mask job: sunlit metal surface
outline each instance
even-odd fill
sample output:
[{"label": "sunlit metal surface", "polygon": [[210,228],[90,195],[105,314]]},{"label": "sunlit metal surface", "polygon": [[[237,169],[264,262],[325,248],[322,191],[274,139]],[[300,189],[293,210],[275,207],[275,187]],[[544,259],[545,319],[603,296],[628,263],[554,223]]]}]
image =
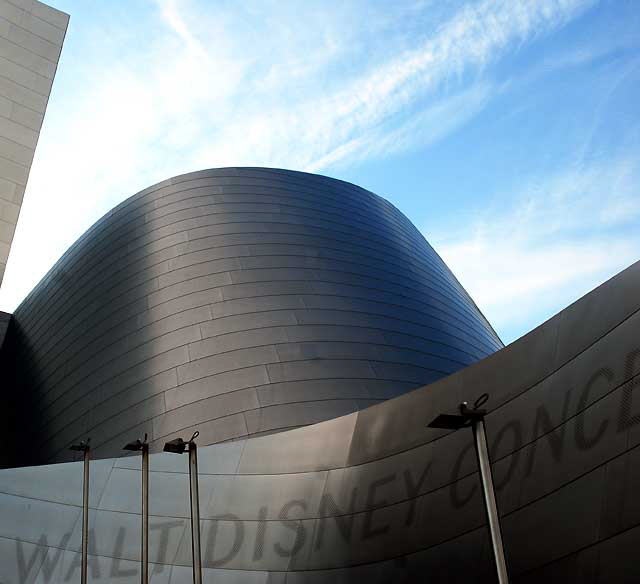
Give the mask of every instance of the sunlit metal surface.
[{"label": "sunlit metal surface", "polygon": [[[428,386],[349,415],[291,431],[199,448],[200,500],[204,582],[282,584],[422,582],[491,583],[494,577],[471,432],[428,429],[425,425],[440,412],[452,409],[464,398],[471,403],[485,391],[491,394],[486,422],[509,571],[514,582],[640,582],[637,551],[640,540],[640,509],[636,494],[640,486],[640,403],[636,392],[640,381],[640,262],[511,345],[472,366]],[[81,540],[82,462],[0,470],[0,581],[9,583],[78,581]],[[136,456],[91,462],[89,577],[94,582],[139,582],[140,462]],[[161,453],[150,456],[150,555],[152,582],[185,583],[192,581],[187,457]]]},{"label": "sunlit metal surface", "polygon": [[152,453],[176,436],[200,430],[199,445],[280,431],[344,415],[396,396],[457,371],[503,346],[460,284],[410,221],[387,201],[359,187],[322,176],[273,169],[229,168],[190,173],[153,185],[117,206],[82,236],[16,310],[7,343],[7,373],[12,369],[14,394],[23,398],[21,419],[30,424],[31,453],[23,452],[8,464],[34,464],[72,460],[67,444],[91,435],[93,457],[119,456],[123,443],[148,433]]}]

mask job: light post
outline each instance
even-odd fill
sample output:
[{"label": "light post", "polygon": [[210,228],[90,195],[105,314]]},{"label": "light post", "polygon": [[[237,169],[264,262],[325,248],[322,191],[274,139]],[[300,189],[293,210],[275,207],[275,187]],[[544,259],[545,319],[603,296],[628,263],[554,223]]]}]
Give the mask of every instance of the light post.
[{"label": "light post", "polygon": [[76,444],[72,444],[68,449],[76,452],[83,452],[84,467],[83,482],[83,504],[82,527],[82,547],[81,570],[81,584],[87,584],[88,547],[88,527],[89,483],[90,437],[86,441],[82,441]]},{"label": "light post", "polygon": [[134,451],[140,451],[142,456],[142,515],[141,538],[141,584],[148,584],[149,580],[148,565],[149,520],[149,445],[147,442],[147,435],[145,432],[144,441],[138,439],[134,442],[127,443],[124,447],[125,450]]},{"label": "light post", "polygon": [[189,460],[190,492],[191,512],[192,548],[193,580],[194,584],[202,584],[201,548],[200,539],[200,521],[199,504],[198,481],[197,454],[197,446],[194,441],[199,435],[199,431],[195,431],[190,440],[186,442],[181,438],[177,438],[166,443],[163,451],[181,454],[188,448]]},{"label": "light post", "polygon": [[462,402],[459,406],[457,411],[438,415],[428,426],[432,428],[451,429],[455,430],[466,427],[472,427],[478,466],[480,473],[484,500],[491,540],[493,556],[499,584],[508,584],[509,581],[505,558],[499,517],[498,513],[488,450],[484,420],[487,410],[480,408],[490,397],[485,393],[476,400],[473,408],[469,408],[467,402]]}]

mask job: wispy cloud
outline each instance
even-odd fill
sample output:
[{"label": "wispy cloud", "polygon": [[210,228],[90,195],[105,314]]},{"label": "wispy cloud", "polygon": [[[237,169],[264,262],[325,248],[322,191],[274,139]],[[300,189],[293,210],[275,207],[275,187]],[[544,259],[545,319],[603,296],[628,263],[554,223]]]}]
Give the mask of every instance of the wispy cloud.
[{"label": "wispy cloud", "polygon": [[[194,162],[198,165],[219,157],[228,162],[230,152],[236,160],[249,160],[268,165],[287,165],[308,170],[318,170],[340,162],[348,163],[355,157],[367,156],[380,151],[379,142],[395,131],[394,125],[406,125],[416,138],[408,140],[409,131],[402,132],[402,147],[407,148],[414,144],[434,141],[459,125],[438,114],[448,89],[472,69],[482,68],[500,56],[508,47],[560,26],[591,3],[578,0],[526,2],[486,0],[474,6],[465,6],[445,20],[435,33],[416,47],[386,55],[385,59],[368,64],[363,71],[345,78],[334,88],[317,85],[317,95],[306,95],[301,99],[287,99],[285,93],[288,89],[287,71],[282,71],[280,99],[266,112],[262,100],[240,99],[241,107],[236,109],[221,140],[211,139],[194,152]],[[262,150],[259,155],[251,138],[259,127]],[[242,90],[251,93],[253,82],[248,79]],[[483,85],[468,92],[477,95],[489,86]],[[309,70],[310,75],[323,75],[323,70]],[[332,55],[337,58],[349,57],[343,52]],[[466,113],[457,112],[459,123]],[[392,38],[388,46],[394,47]]]},{"label": "wispy cloud", "polygon": [[[306,4],[215,4],[157,0],[157,25],[146,27],[144,43],[119,44],[123,24],[102,22],[94,35],[102,40],[84,62],[81,57],[84,47],[74,44],[73,28],[69,34],[37,152],[0,299],[0,307],[11,310],[64,251],[97,218],[128,195],[165,177],[202,168],[230,165],[266,165],[317,171],[434,142],[455,130],[484,108],[500,87],[482,74],[485,68],[507,50],[564,24],[590,6],[589,0],[485,0],[470,6],[448,8],[436,3],[402,3],[396,12],[370,3]],[[409,41],[404,32],[409,22],[432,13],[431,25]],[[65,75],[68,51],[74,51],[74,74]]]},{"label": "wispy cloud", "polygon": [[[478,81],[468,88],[434,101],[428,106],[405,117],[384,123],[366,133],[361,133],[361,142],[353,145],[353,152],[348,153],[352,156],[358,155],[361,159],[378,158],[395,154],[408,150],[418,144],[425,146],[436,142],[456,130],[483,110],[487,103],[499,93],[500,89],[491,83]],[[333,158],[322,158],[316,161],[310,170],[321,169],[342,158],[345,154],[338,151]]]},{"label": "wispy cloud", "polygon": [[457,229],[427,234],[436,248],[507,342],[530,330],[533,321],[541,322],[603,281],[640,258],[640,233],[636,232],[640,215],[640,164],[635,160],[622,158],[578,168],[540,179],[532,178],[512,197],[512,204],[506,207],[497,204],[464,224],[458,224]]}]

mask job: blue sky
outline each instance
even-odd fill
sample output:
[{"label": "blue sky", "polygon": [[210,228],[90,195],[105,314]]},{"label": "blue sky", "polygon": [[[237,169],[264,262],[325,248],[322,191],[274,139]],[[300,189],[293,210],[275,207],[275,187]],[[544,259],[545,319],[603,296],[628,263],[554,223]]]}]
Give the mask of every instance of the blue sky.
[{"label": "blue sky", "polygon": [[232,1],[52,0],[48,3],[72,15],[0,296],[0,310],[11,311],[77,237],[115,204],[153,183],[183,172],[222,166],[263,165],[315,172],[350,181],[386,197],[408,216],[442,256],[507,343],[519,337],[640,257],[640,7],[635,0],[604,1],[560,0],[446,2],[441,0],[347,1]]}]

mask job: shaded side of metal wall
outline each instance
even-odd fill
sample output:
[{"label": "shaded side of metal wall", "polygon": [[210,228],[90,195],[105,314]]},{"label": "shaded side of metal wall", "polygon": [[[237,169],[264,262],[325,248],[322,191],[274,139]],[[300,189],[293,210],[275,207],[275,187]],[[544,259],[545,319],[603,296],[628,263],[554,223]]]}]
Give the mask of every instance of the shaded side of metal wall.
[{"label": "shaded side of metal wall", "polygon": [[90,434],[99,456],[117,456],[123,441],[148,433],[155,447],[178,433],[189,433],[197,426],[205,444],[310,424],[361,409],[457,371],[502,347],[498,338],[446,266],[411,223],[387,201],[353,185],[317,175],[269,169],[217,169],[176,177],[139,193],[111,211],[74,244],[15,313],[16,366],[24,382],[23,389],[38,406],[30,413],[39,462],[68,460],[67,445]]},{"label": "shaded side of metal wall", "polygon": [[[530,334],[484,360],[438,382],[354,414],[288,432],[200,448],[200,485],[205,581],[229,583],[314,584],[322,583],[491,583],[494,579],[470,431],[450,432],[425,428],[437,413],[489,391],[487,426],[510,573],[514,583],[562,583],[619,584],[640,581],[637,551],[640,541],[640,395],[640,262]],[[0,579],[8,584],[78,581],[82,464],[66,464],[0,471]],[[92,474],[90,568],[92,582],[138,582],[140,457],[94,461]],[[187,583],[191,577],[187,458],[183,455],[159,454],[151,456],[151,556],[154,582]]]},{"label": "shaded side of metal wall", "polygon": [[[0,402],[2,406],[0,410],[0,442],[4,444],[10,444],[13,436],[19,434],[19,426],[16,421],[23,416],[18,415],[21,410],[20,396],[15,390],[15,384],[13,378],[13,359],[9,348],[9,343],[4,343],[9,328],[12,322],[12,314],[0,312]],[[15,458],[12,448],[5,448],[0,450],[0,468],[11,466]]]},{"label": "shaded side of metal wall", "polygon": [[9,324],[11,320],[12,316],[11,314],[0,311],[0,351],[1,351]]}]

